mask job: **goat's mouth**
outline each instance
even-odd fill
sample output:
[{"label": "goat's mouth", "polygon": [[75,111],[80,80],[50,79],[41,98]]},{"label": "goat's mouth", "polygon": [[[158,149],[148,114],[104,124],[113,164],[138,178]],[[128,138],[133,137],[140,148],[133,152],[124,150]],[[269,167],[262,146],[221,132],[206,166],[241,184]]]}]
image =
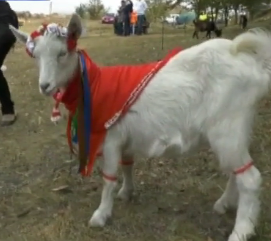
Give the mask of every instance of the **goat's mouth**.
[{"label": "goat's mouth", "polygon": [[46,88],[42,87],[41,85],[40,88],[40,93],[46,96],[53,96],[56,92],[57,94],[58,88],[54,86],[49,86]]}]

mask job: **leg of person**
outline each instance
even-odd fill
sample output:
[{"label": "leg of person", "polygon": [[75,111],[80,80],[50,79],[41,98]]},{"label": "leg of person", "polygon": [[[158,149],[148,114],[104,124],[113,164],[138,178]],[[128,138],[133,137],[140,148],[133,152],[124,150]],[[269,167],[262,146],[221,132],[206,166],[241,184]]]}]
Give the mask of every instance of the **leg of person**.
[{"label": "leg of person", "polygon": [[117,33],[117,23],[115,21],[113,25],[113,29],[115,36]]},{"label": "leg of person", "polygon": [[[15,113],[14,110],[14,104],[12,100],[11,101],[11,96],[8,84],[2,70],[0,70],[0,98],[2,114],[2,125],[11,125],[16,119]],[[6,35],[5,39],[2,40],[4,41],[0,41],[0,65],[1,67],[9,51],[15,42],[16,40],[14,36],[10,36]]]},{"label": "leg of person", "polygon": [[121,35],[121,23],[119,22],[118,21],[116,29],[117,29],[116,33],[117,31],[117,35]]},{"label": "leg of person", "polygon": [[125,16],[125,24],[124,29],[125,27],[125,33],[124,34],[125,36],[129,36],[130,34],[130,20],[129,16]]},{"label": "leg of person", "polygon": [[143,34],[147,34],[148,32],[147,24],[146,26],[144,23],[143,28]]},{"label": "leg of person", "polygon": [[144,15],[138,15],[138,33],[137,31],[138,35],[141,35],[142,34],[142,30],[144,18]]},{"label": "leg of person", "polygon": [[125,32],[124,29],[125,31],[124,27],[125,29],[125,23],[126,22],[122,21],[121,26],[121,36],[124,36]]}]

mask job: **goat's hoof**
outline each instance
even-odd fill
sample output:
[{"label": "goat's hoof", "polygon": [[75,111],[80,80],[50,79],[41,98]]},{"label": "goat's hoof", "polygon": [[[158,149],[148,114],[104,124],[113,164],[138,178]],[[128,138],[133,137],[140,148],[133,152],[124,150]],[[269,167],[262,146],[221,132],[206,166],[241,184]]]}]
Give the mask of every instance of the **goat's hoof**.
[{"label": "goat's hoof", "polygon": [[220,199],[218,199],[215,203],[213,207],[213,210],[217,213],[221,215],[226,213],[227,210],[226,209],[225,205],[224,205],[222,200]]},{"label": "goat's hoof", "polygon": [[229,237],[228,241],[246,241],[252,236],[254,235],[243,235],[236,232],[233,232]]},{"label": "goat's hoof", "polygon": [[103,211],[97,210],[96,210],[93,215],[89,221],[88,226],[91,227],[104,227],[108,218],[112,215],[110,214],[109,214]]},{"label": "goat's hoof", "polygon": [[232,234],[229,237],[228,241],[246,241],[251,238],[251,237],[255,235],[254,226],[252,223],[245,223],[242,225],[237,225],[239,226],[238,230],[233,230]]},{"label": "goat's hoof", "polygon": [[127,189],[123,187],[119,190],[119,191],[117,195],[118,198],[124,201],[130,201],[132,199],[133,193],[133,189]]}]

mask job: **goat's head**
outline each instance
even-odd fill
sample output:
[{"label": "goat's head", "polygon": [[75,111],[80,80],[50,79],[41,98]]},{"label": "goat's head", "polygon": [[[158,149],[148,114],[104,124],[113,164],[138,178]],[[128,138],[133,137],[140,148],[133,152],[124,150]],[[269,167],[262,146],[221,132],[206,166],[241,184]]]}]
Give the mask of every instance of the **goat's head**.
[{"label": "goat's head", "polygon": [[67,27],[63,27],[57,24],[43,25],[36,31],[29,35],[11,26],[9,27],[18,40],[26,45],[26,49],[30,56],[37,60],[39,68],[39,88],[41,93],[47,95],[53,95],[58,89],[65,88],[69,81],[72,77],[78,66],[78,56],[76,50],[77,39],[82,35],[82,25],[80,17],[75,14],[73,14]]}]

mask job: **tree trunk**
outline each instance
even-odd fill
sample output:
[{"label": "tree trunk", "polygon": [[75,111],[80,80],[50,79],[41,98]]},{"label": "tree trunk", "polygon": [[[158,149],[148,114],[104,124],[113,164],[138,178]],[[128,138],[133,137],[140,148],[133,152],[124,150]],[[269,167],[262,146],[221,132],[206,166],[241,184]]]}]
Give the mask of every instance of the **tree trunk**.
[{"label": "tree trunk", "polygon": [[195,0],[197,1],[194,1],[194,8],[196,12],[197,20],[199,18],[200,12],[201,10],[199,0]]},{"label": "tree trunk", "polygon": [[235,19],[234,24],[237,25],[238,23],[238,12],[239,4],[234,7]]},{"label": "tree trunk", "polygon": [[214,16],[213,12],[214,14],[213,7],[211,5],[211,19],[213,23],[214,21],[214,17],[213,14]]},{"label": "tree trunk", "polygon": [[215,21],[217,21],[219,9],[217,6],[215,9]]},{"label": "tree trunk", "polygon": [[228,6],[225,6],[224,9],[224,15],[225,27],[229,26],[228,25],[228,14],[229,16]]}]

